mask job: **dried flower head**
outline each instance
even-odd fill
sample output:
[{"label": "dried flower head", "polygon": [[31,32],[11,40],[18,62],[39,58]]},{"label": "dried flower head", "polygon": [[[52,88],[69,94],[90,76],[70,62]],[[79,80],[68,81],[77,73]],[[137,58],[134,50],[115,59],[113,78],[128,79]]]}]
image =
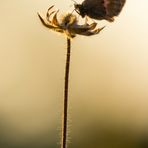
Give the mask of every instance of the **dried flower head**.
[{"label": "dried flower head", "polygon": [[57,16],[57,15],[59,11],[49,11],[55,6],[51,6],[48,10],[46,15],[46,19],[44,19],[38,14],[39,17],[43,25],[52,30],[57,32],[65,34],[68,38],[73,38],[77,35],[76,34],[87,36],[89,36],[94,35],[99,33],[104,27],[100,28],[96,28],[97,24],[98,23],[94,22],[90,24],[89,25],[88,20],[83,24],[82,25],[78,24],[78,20],[76,16],[76,15],[69,13],[61,17],[61,21],[58,21]]}]

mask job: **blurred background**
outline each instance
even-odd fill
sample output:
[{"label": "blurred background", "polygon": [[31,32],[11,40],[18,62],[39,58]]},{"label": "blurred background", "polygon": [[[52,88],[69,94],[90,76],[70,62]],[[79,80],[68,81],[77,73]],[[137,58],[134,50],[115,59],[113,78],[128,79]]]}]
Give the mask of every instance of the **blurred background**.
[{"label": "blurred background", "polygon": [[[90,37],[78,36],[72,41],[72,49],[70,73],[69,106],[69,121],[68,148],[147,148],[148,146],[148,46],[148,16],[147,12],[148,8],[148,0],[128,0],[121,14],[114,23],[109,23],[105,21],[98,21],[98,27],[107,26],[99,35]],[[61,122],[61,115],[63,99],[64,71],[66,54],[66,39],[61,35],[54,33],[43,27],[37,15],[37,11],[44,17],[47,9],[54,4],[55,8],[59,8],[61,12],[72,11],[74,2],[70,0],[27,0],[23,1],[19,0],[1,0],[0,3],[0,99],[0,148],[60,148]],[[83,1],[77,0],[78,4]]]}]

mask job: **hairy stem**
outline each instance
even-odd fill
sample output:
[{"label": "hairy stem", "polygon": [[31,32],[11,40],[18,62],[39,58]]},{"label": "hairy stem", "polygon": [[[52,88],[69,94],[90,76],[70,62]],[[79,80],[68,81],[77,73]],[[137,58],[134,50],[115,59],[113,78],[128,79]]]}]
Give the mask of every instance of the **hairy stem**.
[{"label": "hairy stem", "polygon": [[65,76],[64,91],[64,103],[63,110],[62,125],[62,139],[61,148],[66,148],[67,140],[67,121],[68,105],[68,92],[69,76],[70,60],[71,45],[71,41],[68,37],[67,39],[67,53],[65,69]]}]

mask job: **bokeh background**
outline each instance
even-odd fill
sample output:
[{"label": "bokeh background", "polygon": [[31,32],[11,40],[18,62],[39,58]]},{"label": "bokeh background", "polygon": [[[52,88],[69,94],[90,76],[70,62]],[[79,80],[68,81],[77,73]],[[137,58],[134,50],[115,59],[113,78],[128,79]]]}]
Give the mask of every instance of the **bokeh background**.
[{"label": "bokeh background", "polygon": [[[68,142],[69,148],[148,148],[148,49],[148,0],[128,0],[121,14],[114,23],[110,23],[103,21],[98,21],[98,27],[107,26],[99,35],[89,37],[77,36],[72,42],[72,51],[70,73],[69,116],[69,127]],[[63,12],[73,10],[73,1],[69,0],[24,0],[0,0],[0,148],[60,148],[61,117],[63,94],[64,73],[66,52],[66,39],[61,35],[51,32],[42,25],[37,15],[38,11],[44,17],[49,6],[53,4]]]}]

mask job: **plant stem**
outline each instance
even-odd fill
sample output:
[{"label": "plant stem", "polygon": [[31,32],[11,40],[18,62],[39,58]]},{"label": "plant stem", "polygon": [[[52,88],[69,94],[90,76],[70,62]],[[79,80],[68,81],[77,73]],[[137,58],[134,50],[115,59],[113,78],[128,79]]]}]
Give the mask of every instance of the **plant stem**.
[{"label": "plant stem", "polygon": [[67,121],[68,105],[68,92],[69,76],[70,60],[71,45],[71,41],[68,37],[67,40],[67,55],[66,59],[65,72],[65,76],[64,91],[64,103],[63,110],[62,125],[62,139],[61,148],[66,148],[67,140]]}]

